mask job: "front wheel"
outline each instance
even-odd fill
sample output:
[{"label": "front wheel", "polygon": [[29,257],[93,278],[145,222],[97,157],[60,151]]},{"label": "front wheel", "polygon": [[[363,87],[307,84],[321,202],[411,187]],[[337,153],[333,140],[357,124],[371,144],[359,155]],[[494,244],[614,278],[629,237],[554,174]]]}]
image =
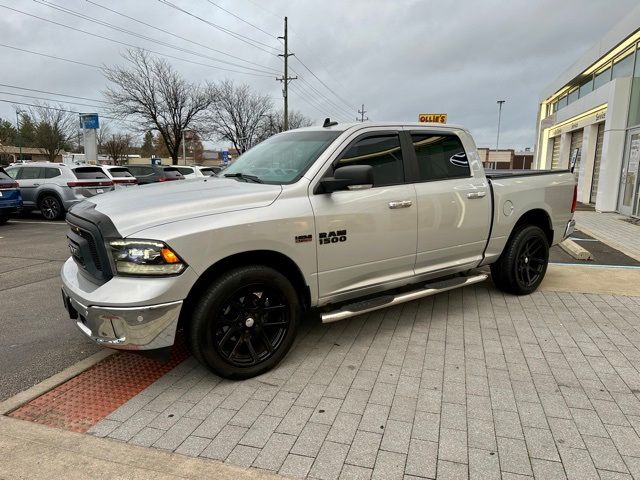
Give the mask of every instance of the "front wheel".
[{"label": "front wheel", "polygon": [[270,267],[254,265],[240,267],[222,275],[206,290],[195,307],[189,331],[190,344],[193,355],[215,373],[225,378],[242,379],[256,376],[272,368],[282,360],[290,348],[295,338],[298,322],[301,316],[301,306],[296,290],[285,276]]},{"label": "front wheel", "polygon": [[491,265],[491,272],[494,283],[500,290],[517,295],[525,295],[534,292],[540,285],[546,273],[549,257],[549,244],[545,233],[538,226],[526,226],[517,231],[509,240],[503,252],[498,261]]}]

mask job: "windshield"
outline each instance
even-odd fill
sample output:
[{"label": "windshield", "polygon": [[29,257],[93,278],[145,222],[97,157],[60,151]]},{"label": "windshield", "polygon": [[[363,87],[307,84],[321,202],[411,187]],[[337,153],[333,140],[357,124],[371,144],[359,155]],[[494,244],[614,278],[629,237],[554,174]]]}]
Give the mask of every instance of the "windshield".
[{"label": "windshield", "polygon": [[336,131],[293,131],[283,133],[270,138],[252,148],[243,154],[232,164],[223,171],[220,175],[242,174],[255,176],[265,183],[285,184],[294,182],[301,177],[332,141],[338,137],[342,132]]}]

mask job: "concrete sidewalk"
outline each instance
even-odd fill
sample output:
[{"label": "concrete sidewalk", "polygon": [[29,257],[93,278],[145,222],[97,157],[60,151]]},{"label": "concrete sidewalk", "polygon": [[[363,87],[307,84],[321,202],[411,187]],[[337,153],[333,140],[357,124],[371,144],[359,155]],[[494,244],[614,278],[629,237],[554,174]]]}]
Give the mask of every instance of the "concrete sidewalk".
[{"label": "concrete sidewalk", "polygon": [[576,228],[589,235],[618,250],[628,256],[636,260],[640,261],[640,226],[632,224],[623,220],[628,217],[615,213],[602,213],[587,211],[575,211]]},{"label": "concrete sidewalk", "polygon": [[0,416],[0,479],[11,479],[48,480],[53,478],[70,480],[103,479],[114,479],[118,478],[166,480],[173,479],[198,479],[213,478],[223,480],[252,480],[281,478],[260,471],[243,469],[207,459],[194,458],[162,451],[133,446],[114,441],[47,427],[28,422]]}]

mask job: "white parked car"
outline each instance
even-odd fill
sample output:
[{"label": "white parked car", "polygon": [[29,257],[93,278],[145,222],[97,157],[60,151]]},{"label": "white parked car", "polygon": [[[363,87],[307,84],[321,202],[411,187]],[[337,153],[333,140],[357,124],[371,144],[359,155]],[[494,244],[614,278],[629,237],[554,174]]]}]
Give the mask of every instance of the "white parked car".
[{"label": "white parked car", "polygon": [[125,166],[106,165],[101,166],[109,178],[113,181],[115,189],[121,189],[131,187],[139,184],[136,178]]}]

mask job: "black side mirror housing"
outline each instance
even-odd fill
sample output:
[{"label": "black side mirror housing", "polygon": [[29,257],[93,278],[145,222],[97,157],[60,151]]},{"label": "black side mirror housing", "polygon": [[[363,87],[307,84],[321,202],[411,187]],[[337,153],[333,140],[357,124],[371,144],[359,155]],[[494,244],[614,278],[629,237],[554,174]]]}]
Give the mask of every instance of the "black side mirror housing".
[{"label": "black side mirror housing", "polygon": [[320,186],[323,193],[331,193],[335,191],[350,189],[350,190],[363,189],[367,189],[372,187],[374,182],[373,168],[369,165],[351,165],[337,168],[334,172],[333,177],[325,177],[320,182]]}]

